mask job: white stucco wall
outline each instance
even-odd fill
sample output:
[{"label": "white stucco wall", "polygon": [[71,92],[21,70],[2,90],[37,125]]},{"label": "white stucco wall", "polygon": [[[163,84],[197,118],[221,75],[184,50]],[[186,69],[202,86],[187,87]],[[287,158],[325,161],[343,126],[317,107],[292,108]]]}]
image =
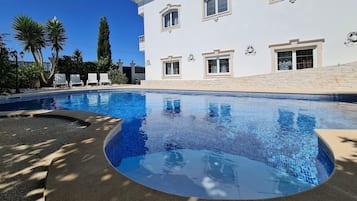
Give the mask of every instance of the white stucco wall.
[{"label": "white stucco wall", "polygon": [[[214,20],[203,21],[203,0],[155,0],[140,7],[138,12],[143,12],[144,17],[145,51],[145,61],[150,60],[150,65],[146,65],[146,80],[158,80],[162,79],[163,70],[161,58],[182,56],[181,66],[182,80],[204,80],[205,68],[203,53],[212,52],[217,49],[224,50],[234,50],[233,61],[233,69],[234,77],[271,73],[272,69],[271,52],[269,45],[287,43],[292,39],[297,39],[301,41],[319,39],[325,39],[322,48],[322,66],[333,65],[350,62],[357,60],[357,45],[348,48],[344,43],[348,33],[357,31],[357,23],[356,0],[298,0],[293,4],[287,0],[273,4],[269,4],[269,0],[231,0],[232,14],[218,18],[218,22]],[[180,5],[179,17],[180,23],[180,28],[174,29],[170,32],[162,31],[160,11],[168,5]],[[257,53],[253,56],[246,56],[245,51],[248,45],[253,45]],[[188,55],[194,54],[195,61],[188,61]]]}]

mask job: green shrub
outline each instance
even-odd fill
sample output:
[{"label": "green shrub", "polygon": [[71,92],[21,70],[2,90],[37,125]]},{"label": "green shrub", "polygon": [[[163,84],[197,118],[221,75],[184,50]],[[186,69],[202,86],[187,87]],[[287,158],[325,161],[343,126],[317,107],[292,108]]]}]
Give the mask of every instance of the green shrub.
[{"label": "green shrub", "polygon": [[0,62],[0,92],[8,92],[11,90],[9,89],[14,89],[16,88],[15,83],[15,69],[16,69],[15,65],[14,65],[7,63]]},{"label": "green shrub", "polygon": [[108,72],[109,79],[112,81],[113,84],[127,84],[128,80],[128,79],[125,74],[118,70],[114,69],[113,69]]},{"label": "green shrub", "polygon": [[38,83],[41,72],[41,67],[35,64],[31,64],[33,65],[24,66],[20,67],[19,70],[19,78],[21,85],[19,85],[23,88],[34,88],[36,84],[37,83]]},{"label": "green shrub", "polygon": [[10,90],[15,88],[15,73],[16,66],[12,64],[11,63],[9,59],[9,52],[8,50],[3,42],[3,37],[0,33],[0,93],[5,92],[9,92]]}]

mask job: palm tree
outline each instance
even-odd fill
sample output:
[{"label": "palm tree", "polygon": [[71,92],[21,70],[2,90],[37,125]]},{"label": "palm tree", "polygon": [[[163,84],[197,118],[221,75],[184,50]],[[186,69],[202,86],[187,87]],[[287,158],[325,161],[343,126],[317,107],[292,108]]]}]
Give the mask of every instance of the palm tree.
[{"label": "palm tree", "polygon": [[[23,43],[24,51],[31,52],[34,58],[36,64],[40,66],[42,71],[41,76],[42,82],[47,85],[51,79],[56,71],[58,63],[59,53],[63,48],[64,43],[66,39],[65,34],[65,30],[63,24],[55,17],[47,22],[46,27],[41,24],[36,22],[27,16],[19,16],[15,18],[13,25],[13,29],[15,30],[15,38]],[[50,74],[46,77],[43,66],[43,59],[42,48],[46,48],[46,45],[52,45],[53,55],[52,68]]]},{"label": "palm tree", "polygon": [[65,33],[66,32],[62,22],[61,22],[56,18],[58,17],[54,17],[53,19],[48,21],[46,25],[47,39],[48,44],[52,45],[52,51],[54,51],[52,64],[52,68],[50,74],[48,78],[51,79],[55,72],[58,65],[59,53],[62,50],[65,43],[66,38]]},{"label": "palm tree", "polygon": [[73,53],[72,58],[75,63],[83,63],[83,61],[82,52],[78,49],[76,49]]},{"label": "palm tree", "polygon": [[83,59],[82,52],[78,49],[77,49],[73,52],[72,59],[72,60],[75,65],[75,69],[76,67],[75,72],[77,72],[78,73],[82,67],[83,63]]},{"label": "palm tree", "polygon": [[22,42],[24,47],[24,51],[31,52],[33,56],[35,61],[37,65],[43,66],[43,57],[42,50],[46,45],[45,34],[45,30],[43,26],[41,24],[34,21],[29,17],[27,16],[17,16],[14,21],[13,26],[12,24],[14,31],[15,29],[15,38]]}]

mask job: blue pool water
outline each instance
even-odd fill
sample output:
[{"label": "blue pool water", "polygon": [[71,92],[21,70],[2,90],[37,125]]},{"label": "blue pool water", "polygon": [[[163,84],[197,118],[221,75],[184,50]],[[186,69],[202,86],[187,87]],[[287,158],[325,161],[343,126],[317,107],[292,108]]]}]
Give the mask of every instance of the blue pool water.
[{"label": "blue pool water", "polygon": [[172,194],[215,199],[253,199],[279,197],[307,190],[325,181],[333,171],[333,159],[329,149],[319,139],[314,133],[315,128],[357,128],[357,104],[328,101],[318,101],[319,98],[309,97],[299,100],[278,96],[260,97],[231,94],[220,94],[185,92],[145,91],[99,91],[97,92],[84,92],[44,97],[26,101],[0,104],[0,111],[31,109],[61,109],[89,111],[124,119],[121,132],[114,136],[105,147],[106,155],[114,167],[120,172],[135,181],[149,187]]}]

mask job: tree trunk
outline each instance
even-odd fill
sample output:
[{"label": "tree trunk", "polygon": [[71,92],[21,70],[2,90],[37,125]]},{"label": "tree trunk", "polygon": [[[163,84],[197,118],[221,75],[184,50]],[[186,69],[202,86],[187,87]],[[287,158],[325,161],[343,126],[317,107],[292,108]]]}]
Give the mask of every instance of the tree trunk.
[{"label": "tree trunk", "polygon": [[34,58],[36,64],[39,65],[39,62],[36,56],[36,55],[35,51],[31,50],[31,52]]},{"label": "tree trunk", "polygon": [[58,65],[59,55],[59,51],[56,50],[56,53],[54,61],[51,61],[52,65],[52,68],[50,74],[48,78],[52,78],[54,75],[56,71],[56,69]]}]

